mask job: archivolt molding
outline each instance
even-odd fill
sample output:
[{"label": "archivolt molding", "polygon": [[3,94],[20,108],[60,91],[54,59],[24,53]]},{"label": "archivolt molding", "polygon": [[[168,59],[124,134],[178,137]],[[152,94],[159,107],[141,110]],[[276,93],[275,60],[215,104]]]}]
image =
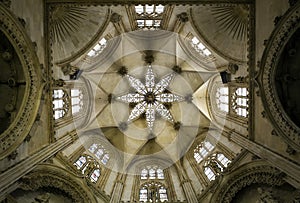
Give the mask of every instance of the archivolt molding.
[{"label": "archivolt molding", "polygon": [[10,41],[14,48],[21,62],[24,74],[26,81],[26,87],[24,97],[19,111],[14,121],[5,132],[0,135],[0,160],[7,156],[17,148],[22,142],[25,138],[29,132],[35,120],[38,111],[43,88],[43,86],[46,84],[41,81],[42,76],[40,70],[40,65],[32,43],[26,33],[23,27],[10,11],[5,8],[3,4],[0,4],[0,29],[6,36]]},{"label": "archivolt molding", "polygon": [[260,87],[263,104],[268,117],[272,123],[279,135],[291,146],[296,149],[300,150],[300,128],[293,123],[285,112],[281,104],[275,88],[275,74],[279,58],[286,44],[294,33],[300,26],[300,4],[298,4],[293,7],[289,9],[285,15],[284,15],[271,35],[270,39],[268,40],[268,44],[264,52],[261,62],[258,82]]},{"label": "archivolt molding", "polygon": [[277,169],[261,161],[256,161],[249,164],[244,165],[233,172],[226,177],[224,175],[223,180],[219,187],[214,192],[210,202],[213,203],[230,203],[237,193],[244,188],[252,184],[258,183],[265,184],[272,186],[279,186],[286,182],[283,179],[284,174]]},{"label": "archivolt molding", "polygon": [[44,164],[38,166],[35,170],[21,179],[21,189],[26,190],[36,191],[40,188],[47,187],[52,187],[57,188],[65,192],[70,195],[74,202],[83,202],[96,203],[97,201],[93,194],[89,191],[88,187],[73,174],[66,170],[53,165],[48,164]]}]

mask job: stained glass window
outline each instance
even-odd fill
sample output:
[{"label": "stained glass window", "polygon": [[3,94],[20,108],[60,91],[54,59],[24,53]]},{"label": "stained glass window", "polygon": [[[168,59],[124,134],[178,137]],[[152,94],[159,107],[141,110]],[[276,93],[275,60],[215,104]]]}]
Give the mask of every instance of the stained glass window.
[{"label": "stained glass window", "polygon": [[101,161],[102,164],[106,165],[108,162],[110,158],[109,155],[108,151],[100,144],[94,144],[96,143],[92,144],[89,148],[89,151],[94,154],[95,154],[96,158]]},{"label": "stained glass window", "polygon": [[99,180],[100,173],[100,169],[95,169],[92,174],[91,173],[90,180],[93,182],[97,182],[98,178]]}]

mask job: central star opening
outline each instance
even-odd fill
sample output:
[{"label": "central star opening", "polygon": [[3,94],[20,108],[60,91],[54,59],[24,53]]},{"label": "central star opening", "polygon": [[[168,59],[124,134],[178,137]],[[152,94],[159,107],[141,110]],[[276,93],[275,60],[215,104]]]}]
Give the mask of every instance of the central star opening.
[{"label": "central star opening", "polygon": [[155,96],[153,92],[150,92],[146,93],[145,97],[145,101],[148,103],[149,103],[153,104],[155,101]]}]

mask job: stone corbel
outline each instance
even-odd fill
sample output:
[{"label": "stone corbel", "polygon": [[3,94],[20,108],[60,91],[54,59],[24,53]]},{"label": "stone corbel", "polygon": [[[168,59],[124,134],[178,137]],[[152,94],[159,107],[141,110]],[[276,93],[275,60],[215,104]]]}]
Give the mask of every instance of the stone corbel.
[{"label": "stone corbel", "polygon": [[126,32],[124,24],[122,20],[122,16],[116,13],[113,13],[110,18],[110,22],[112,22],[114,26],[118,33],[119,34],[125,33]]},{"label": "stone corbel", "polygon": [[174,30],[175,33],[179,33],[185,24],[187,21],[188,23],[189,18],[187,13],[185,12],[183,12],[177,15],[177,19],[175,23]]},{"label": "stone corbel", "polygon": [[4,4],[7,8],[10,8],[11,4],[11,0],[0,0],[0,2]]},{"label": "stone corbel", "polygon": [[61,69],[64,75],[69,75],[71,80],[75,80],[78,79],[82,71],[83,70],[81,70],[77,67],[73,66],[69,64],[67,64],[63,66],[62,65]]}]

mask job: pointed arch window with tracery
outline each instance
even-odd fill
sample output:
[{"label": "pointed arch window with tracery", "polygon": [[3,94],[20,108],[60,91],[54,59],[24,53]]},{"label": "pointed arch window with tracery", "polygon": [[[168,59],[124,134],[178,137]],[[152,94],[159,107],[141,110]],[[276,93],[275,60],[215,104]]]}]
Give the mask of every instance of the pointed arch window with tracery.
[{"label": "pointed arch window with tracery", "polygon": [[217,87],[216,94],[216,103],[219,110],[227,113],[229,112],[229,88],[227,87],[219,87],[218,89]]},{"label": "pointed arch window with tracery", "polygon": [[146,167],[141,170],[141,179],[143,180],[154,179],[163,180],[164,178],[164,173],[163,171],[160,167],[156,166],[148,166]]},{"label": "pointed arch window with tracery", "polygon": [[215,180],[216,176],[220,175],[231,162],[224,154],[220,153],[215,153],[207,157],[207,158],[204,164],[204,172],[209,181]]},{"label": "pointed arch window with tracery", "polygon": [[69,102],[68,95],[66,91],[62,89],[57,89],[53,90],[53,103],[54,119],[58,119],[62,118],[68,113],[69,109]]},{"label": "pointed arch window with tracery", "polygon": [[152,181],[151,182],[147,182],[142,185],[140,189],[139,197],[139,201],[142,202],[161,202],[168,201],[168,196],[166,187],[161,183],[160,182]]},{"label": "pointed arch window with tracery", "polygon": [[204,141],[202,142],[198,145],[197,146],[194,150],[194,158],[198,164],[208,156],[210,152],[214,149],[214,146],[208,141]]},{"label": "pointed arch window with tracery", "polygon": [[158,5],[153,5],[155,4],[149,5],[150,4],[143,5],[139,4],[141,5],[134,6],[136,17],[135,15],[137,27],[139,29],[152,30],[156,30],[160,28],[163,17],[163,15],[165,8],[164,6],[160,4]]},{"label": "pointed arch window with tracery", "polygon": [[110,158],[109,153],[105,148],[105,147],[100,144],[94,144],[96,143],[92,144],[89,148],[89,152],[90,152],[95,155],[95,156],[102,164],[106,165],[108,162]]},{"label": "pointed arch window with tracery", "polygon": [[212,105],[212,109],[214,110],[216,116],[224,118],[229,119],[236,122],[237,123],[242,123],[246,122],[246,118],[248,117],[248,110],[249,108],[248,103],[249,99],[248,97],[249,93],[247,87],[245,87],[245,84],[235,83],[229,83],[225,85],[219,82],[215,82],[217,83],[213,83],[212,91],[214,92],[213,96],[211,98]]},{"label": "pointed arch window with tracery", "polygon": [[233,103],[232,107],[235,113],[240,116],[245,117],[249,116],[248,115],[248,91],[246,87],[240,87],[236,89],[233,95]]},{"label": "pointed arch window with tracery", "polygon": [[96,183],[98,180],[101,174],[101,169],[99,164],[94,158],[90,156],[85,154],[86,155],[82,155],[74,162],[74,166],[81,172],[81,174],[88,178],[91,182]]},{"label": "pointed arch window with tracery", "polygon": [[84,93],[83,88],[78,87],[76,88],[71,88],[72,84],[69,84],[63,87],[59,87],[53,90],[53,101],[52,99],[53,107],[53,116],[56,121],[56,126],[66,125],[67,124],[74,121],[74,119],[78,119],[83,117],[85,115],[82,113],[85,109],[83,96],[84,98]]},{"label": "pointed arch window with tracery", "polygon": [[79,89],[71,89],[71,97],[72,113],[73,115],[80,112],[80,111],[83,107],[83,95],[81,90]]},{"label": "pointed arch window with tracery", "polygon": [[107,40],[105,38],[101,38],[98,42],[87,54],[88,57],[95,57],[97,56],[106,48],[107,44]]},{"label": "pointed arch window with tracery", "polygon": [[191,44],[192,46],[197,52],[205,57],[212,57],[212,52],[199,40],[196,36],[192,36],[191,40]]}]

